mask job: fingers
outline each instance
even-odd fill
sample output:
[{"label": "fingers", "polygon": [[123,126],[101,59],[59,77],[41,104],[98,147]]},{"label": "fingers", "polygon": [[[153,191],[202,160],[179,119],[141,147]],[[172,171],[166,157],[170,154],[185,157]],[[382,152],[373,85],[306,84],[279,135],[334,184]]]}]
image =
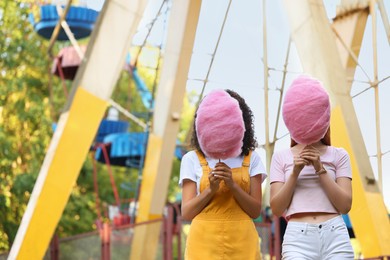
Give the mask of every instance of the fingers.
[{"label": "fingers", "polygon": [[320,151],[316,148],[310,145],[308,145],[300,152],[297,159],[294,158],[294,162],[296,165],[300,165],[303,163],[305,163],[305,165],[313,165],[315,169],[321,168],[322,163],[321,160]]},{"label": "fingers", "polygon": [[319,157],[320,153],[318,150],[302,150],[300,153],[300,155],[306,154],[311,155],[318,155]]},{"label": "fingers", "polygon": [[320,161],[320,154],[317,152],[308,151],[305,151],[301,152],[299,156],[302,158],[311,162],[315,162]]},{"label": "fingers", "polygon": [[309,145],[307,147],[306,145],[302,151],[301,151],[299,155],[304,158],[311,161],[319,161],[320,159],[320,152],[316,147]]},{"label": "fingers", "polygon": [[316,148],[311,146],[306,146],[300,153],[300,155],[305,154],[319,155],[318,156],[320,155],[320,151]]},{"label": "fingers", "polygon": [[234,182],[232,174],[230,170],[228,171],[218,171],[214,170],[214,177],[218,179],[218,181],[223,181],[227,187],[232,188],[234,184]]},{"label": "fingers", "polygon": [[222,179],[231,178],[232,176],[232,174],[230,170],[227,171],[223,170],[216,170],[216,168],[213,172],[215,177],[218,178],[224,178]]},{"label": "fingers", "polygon": [[218,181],[218,182],[220,181],[218,177],[214,171],[210,172],[208,177],[210,182],[214,182]]},{"label": "fingers", "polygon": [[308,145],[304,147],[302,151],[309,150],[315,151],[319,152],[318,148],[315,148],[317,147],[310,145]]},{"label": "fingers", "polygon": [[221,180],[225,180],[229,178],[229,177],[224,174],[225,173],[215,172],[214,178],[219,181]]},{"label": "fingers", "polygon": [[219,162],[217,163],[216,164],[214,170],[214,171],[218,170],[216,171],[229,171],[232,169],[223,162]]},{"label": "fingers", "polygon": [[226,184],[228,186],[233,183],[233,179],[231,169],[226,164],[222,163],[218,163],[212,172],[214,175],[214,177],[220,181],[223,180]]},{"label": "fingers", "polygon": [[295,156],[294,159],[294,164],[297,165],[302,165],[307,166],[305,165],[310,165],[310,161],[304,158],[299,156]]},{"label": "fingers", "polygon": [[226,177],[230,175],[231,177],[231,168],[228,166],[223,162],[218,162],[215,167],[213,171],[216,176],[226,176]]},{"label": "fingers", "polygon": [[218,191],[220,182],[221,180],[216,177],[213,171],[211,172],[210,172],[208,177],[210,185],[210,188],[212,192],[214,192]]}]

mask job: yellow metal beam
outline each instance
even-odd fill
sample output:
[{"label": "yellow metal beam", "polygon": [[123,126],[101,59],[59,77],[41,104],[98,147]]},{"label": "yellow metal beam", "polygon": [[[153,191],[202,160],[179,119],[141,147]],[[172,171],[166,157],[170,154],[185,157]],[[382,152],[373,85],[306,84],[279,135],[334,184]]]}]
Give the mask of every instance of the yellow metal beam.
[{"label": "yellow metal beam", "polygon": [[[161,211],[154,213],[151,212],[152,201],[154,194],[154,189],[162,189],[160,182],[160,179],[157,179],[157,174],[162,150],[163,140],[151,133],[148,140],[148,146],[145,166],[143,172],[143,177],[141,190],[141,194],[139,202],[139,208],[137,216],[137,225],[135,228],[134,238],[131,247],[131,259],[155,259],[156,252],[158,244],[162,220],[163,216]],[[153,149],[149,149],[149,147],[153,147]]]},{"label": "yellow metal beam", "polygon": [[56,131],[47,153],[53,156],[46,157],[42,167],[20,227],[18,231],[18,235],[11,250],[10,259],[42,259],[60,218],[87,154],[107,105],[105,101],[95,97],[81,88],[79,88],[75,96],[73,104],[69,112],[62,114],[58,126],[61,131]]},{"label": "yellow metal beam", "polygon": [[[352,224],[357,238],[360,242],[364,257],[374,257],[390,255],[390,227],[385,206],[371,167],[349,91],[351,86],[347,81],[347,75],[352,75],[357,63],[350,62],[350,58],[345,52],[345,48],[339,49],[337,48],[335,35],[330,26],[322,1],[303,0],[293,1],[285,0],[285,4],[289,17],[293,39],[296,45],[304,71],[320,79],[330,94],[332,102],[332,144],[344,147],[350,154],[353,172],[353,205],[350,214]],[[342,38],[349,48],[353,48],[353,53],[358,56],[362,39],[361,25],[365,23],[366,15],[360,13],[356,14],[350,13],[358,17],[349,17],[348,25],[342,26],[344,30],[337,31],[341,38],[345,34],[350,36]]]},{"label": "yellow metal beam", "polygon": [[25,213],[10,252],[9,259],[42,259],[75,183],[105,111],[109,100],[123,66],[125,58],[133,36],[138,26],[146,5],[147,0],[112,0],[106,1],[93,31],[85,57],[78,71],[76,78],[73,83],[71,96],[61,116],[44,161]]},{"label": "yellow metal beam", "polygon": [[351,142],[346,125],[347,120],[344,118],[341,106],[336,106],[332,111],[331,121],[332,131],[332,142],[338,146],[343,147],[348,151],[351,156],[351,163],[353,174],[353,203],[351,212],[349,214],[355,234],[361,245],[362,252],[365,257],[375,257],[389,255],[390,239],[390,228],[386,208],[381,194],[378,190],[367,187],[367,180],[361,178],[359,174],[359,170],[353,148],[351,146]]},{"label": "yellow metal beam", "polygon": [[351,82],[354,78],[356,68],[361,47],[363,37],[366,26],[368,14],[368,8],[365,8],[340,17],[336,17],[333,22],[332,27],[333,30],[336,35],[336,40],[337,48],[339,51],[342,66],[345,68],[347,78],[349,83],[348,86],[348,91],[352,86]]},{"label": "yellow metal beam", "polygon": [[[372,174],[360,173],[358,165],[356,161],[356,154],[351,161],[354,173],[353,190],[353,204],[351,212],[349,214],[355,233],[361,245],[363,255],[367,257],[374,257],[390,254],[390,225],[388,219],[387,210],[385,205],[379,188],[376,184],[375,178]],[[369,12],[368,6],[363,6],[358,10],[346,16],[336,17],[332,26],[337,38],[337,44],[342,64],[346,71],[348,79],[353,79],[356,67]],[[355,141],[348,138],[345,126],[347,121],[343,116],[341,112],[342,106],[336,108],[332,115],[335,121],[335,125],[339,126],[335,135],[331,136],[338,145],[348,148],[351,154],[354,150],[349,143]],[[351,87],[351,80],[347,83],[349,90]],[[345,111],[349,110],[346,107]]]},{"label": "yellow metal beam", "polygon": [[[181,112],[187,79],[201,4],[201,0],[182,0],[178,1],[173,1],[171,16],[169,20],[167,41],[164,62],[162,69],[161,76],[157,92],[154,113],[153,128],[149,137],[147,152],[139,202],[139,208],[136,223],[155,220],[162,217],[163,209],[166,203],[168,187],[171,171]],[[161,222],[157,222],[152,225],[137,225],[135,229],[130,258],[135,260],[142,259],[155,259],[161,226]]]}]

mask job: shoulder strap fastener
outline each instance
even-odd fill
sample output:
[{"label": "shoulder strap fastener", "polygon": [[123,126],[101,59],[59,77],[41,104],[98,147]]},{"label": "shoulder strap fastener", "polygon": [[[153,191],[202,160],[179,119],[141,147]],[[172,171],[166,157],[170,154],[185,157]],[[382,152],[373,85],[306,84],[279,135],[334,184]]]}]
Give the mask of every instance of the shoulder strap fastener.
[{"label": "shoulder strap fastener", "polygon": [[250,150],[248,155],[245,155],[243,160],[242,165],[244,167],[248,167],[250,166],[250,162],[251,156],[252,151]]},{"label": "shoulder strap fastener", "polygon": [[207,160],[205,158],[202,153],[198,150],[196,150],[196,153],[200,162],[200,164],[203,168],[203,166],[207,166],[208,164]]}]

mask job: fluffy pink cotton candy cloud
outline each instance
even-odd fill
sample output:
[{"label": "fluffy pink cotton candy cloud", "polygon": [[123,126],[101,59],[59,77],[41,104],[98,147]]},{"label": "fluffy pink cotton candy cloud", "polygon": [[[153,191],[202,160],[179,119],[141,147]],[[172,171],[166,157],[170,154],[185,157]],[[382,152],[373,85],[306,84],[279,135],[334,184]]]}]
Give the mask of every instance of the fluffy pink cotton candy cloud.
[{"label": "fluffy pink cotton candy cloud", "polygon": [[242,112],[236,99],[232,98],[225,90],[214,90],[204,97],[198,108],[195,123],[196,130],[199,144],[202,150],[207,157],[218,159],[225,159],[240,156],[242,147],[245,129]]},{"label": "fluffy pink cotton candy cloud", "polygon": [[298,143],[303,144],[311,144],[320,140],[325,136],[330,124],[330,103],[328,94],[322,85],[318,80],[306,75],[302,75],[295,79],[286,93],[283,104],[283,117],[285,124],[289,131],[292,139]]}]

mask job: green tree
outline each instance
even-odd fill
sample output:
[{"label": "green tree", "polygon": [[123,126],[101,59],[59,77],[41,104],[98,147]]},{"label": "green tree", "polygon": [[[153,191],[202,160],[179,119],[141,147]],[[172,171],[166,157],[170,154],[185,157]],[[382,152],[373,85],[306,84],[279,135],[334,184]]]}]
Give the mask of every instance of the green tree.
[{"label": "green tree", "polygon": [[15,1],[1,1],[0,6],[0,52],[0,67],[1,71],[0,86],[0,142],[1,146],[0,153],[0,250],[7,250],[15,237],[17,229],[29,198],[44,155],[52,133],[49,112],[48,92],[46,86],[48,77],[44,77],[48,62],[44,44],[33,32],[28,20],[28,5]]},{"label": "green tree", "polygon": [[[53,133],[52,126],[59,114],[66,100],[58,78],[53,78],[53,98],[51,103],[49,97],[49,70],[53,61],[47,53],[48,47],[48,41],[42,38],[35,33],[28,19],[31,9],[35,7],[27,1],[8,1],[0,1],[0,57],[0,167],[0,251],[8,251],[12,243],[25,210]],[[93,191],[91,183],[93,179],[88,179],[91,175],[90,163],[86,163],[78,181],[81,185],[76,184],[58,227],[59,233],[63,235],[75,234],[92,230],[94,220],[96,216],[94,209]],[[102,187],[107,186],[108,182],[102,177]],[[58,50],[63,44],[57,44],[54,51]],[[83,217],[77,219],[77,215]],[[68,88],[71,83],[67,82]]]},{"label": "green tree", "polygon": [[[60,79],[51,76],[49,72],[53,61],[48,52],[48,41],[37,35],[28,19],[30,12],[34,10],[36,1],[30,0],[19,1],[3,0],[0,4],[0,69],[0,251],[6,251],[10,249],[31,194],[53,133],[52,126],[58,118],[65,103],[66,98],[62,89]],[[56,232],[62,237],[78,234],[96,229],[95,220],[97,219],[93,177],[92,158],[88,155],[60,220]],[[139,116],[146,122],[151,115],[143,105],[130,74],[123,70],[112,97],[115,101],[131,112]],[[115,180],[121,198],[126,199],[134,198],[139,173],[138,169],[132,169],[121,167],[112,167]],[[112,188],[105,165],[98,164],[97,170],[99,189],[99,196],[103,206],[115,203]],[[191,93],[184,103],[183,118],[178,139],[183,142],[193,115],[194,105],[190,102],[195,93]],[[174,160],[168,199],[172,201],[180,191],[177,185],[180,161]],[[154,80],[159,76],[156,71],[140,67],[138,71],[152,92]],[[59,49],[69,44],[56,42],[52,53],[57,53]],[[143,131],[140,127],[130,121],[131,131]],[[121,186],[132,186],[132,190],[121,188]],[[70,89],[72,82],[67,81],[66,86]],[[122,115],[121,120],[129,120]]]}]

